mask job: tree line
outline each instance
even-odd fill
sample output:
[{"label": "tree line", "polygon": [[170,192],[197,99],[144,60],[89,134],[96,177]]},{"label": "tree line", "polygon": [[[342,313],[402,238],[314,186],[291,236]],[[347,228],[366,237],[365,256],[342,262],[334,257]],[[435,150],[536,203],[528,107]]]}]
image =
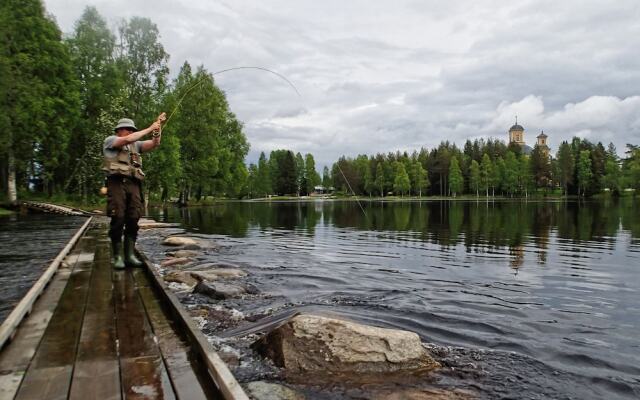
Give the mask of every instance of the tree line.
[{"label": "tree line", "polygon": [[259,157],[257,165],[252,162],[249,166],[247,183],[245,187],[245,196],[252,198],[266,197],[270,195],[307,195],[313,193],[316,186],[321,184],[322,180],[317,171],[313,155],[308,153],[303,157],[300,152],[294,154],[292,150],[279,149],[271,152],[268,159],[263,151]]},{"label": "tree line", "polygon": [[354,158],[341,156],[331,169],[330,183],[339,191],[356,195],[377,196],[395,195],[400,196],[456,196],[460,195],[526,197],[534,193],[550,193],[555,190],[561,190],[564,195],[590,196],[607,190],[616,195],[625,189],[640,190],[640,147],[628,144],[624,157],[620,158],[613,143],[606,148],[601,142],[595,143],[575,136],[571,141],[563,141],[553,157],[546,148],[536,145],[529,154],[525,154],[520,146],[493,139],[468,140],[462,149],[447,141],[432,149],[423,148],[410,154],[406,152],[391,152],[387,154],[361,155]]},{"label": "tree line", "polygon": [[215,84],[212,74],[202,67],[194,69],[185,61],[175,79],[169,80],[168,55],[161,43],[157,26],[148,18],[134,17],[121,21],[114,32],[94,7],[87,7],[69,35],[63,36],[52,16],[47,16],[41,0],[5,0],[0,6],[0,179],[0,190],[14,202],[18,193],[71,194],[87,201],[94,200],[105,179],[101,170],[103,141],[112,131],[118,119],[128,117],[133,118],[139,129],[148,126],[161,111],[171,112],[185,93],[189,92],[163,132],[162,146],[144,157],[143,167],[147,175],[144,188],[147,195],[161,199],[178,196],[183,202],[206,195],[239,196],[243,191],[248,173],[244,160],[249,148],[242,125],[230,111],[224,94]]}]

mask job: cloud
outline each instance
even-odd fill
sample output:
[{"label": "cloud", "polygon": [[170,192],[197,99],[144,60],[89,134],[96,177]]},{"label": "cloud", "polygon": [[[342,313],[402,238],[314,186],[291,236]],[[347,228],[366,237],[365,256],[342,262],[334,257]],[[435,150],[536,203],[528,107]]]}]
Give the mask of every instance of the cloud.
[{"label": "cloud", "polygon": [[[458,2],[424,1],[373,2],[369,1],[278,1],[262,2],[241,0],[212,2],[204,0],[154,2],[153,10],[142,0],[96,0],[92,2],[113,26],[119,19],[137,15],[150,17],[159,27],[174,75],[185,60],[213,71],[236,66],[263,66],[283,74],[295,84],[303,97],[298,97],[288,85],[270,74],[247,70],[216,75],[216,83],[225,91],[232,109],[245,124],[245,131],[252,145],[249,161],[255,161],[260,152],[282,147],[315,154],[319,168],[336,160],[338,156],[415,149],[448,140],[461,144],[468,138],[491,137],[505,138],[516,114],[530,144],[543,128],[553,147],[575,135],[616,144],[620,151],[626,142],[640,143],[639,99],[640,75],[640,5],[634,0],[622,0],[615,3],[543,0]],[[86,4],[84,0],[45,0],[46,8],[55,15],[64,31],[69,33]]]}]

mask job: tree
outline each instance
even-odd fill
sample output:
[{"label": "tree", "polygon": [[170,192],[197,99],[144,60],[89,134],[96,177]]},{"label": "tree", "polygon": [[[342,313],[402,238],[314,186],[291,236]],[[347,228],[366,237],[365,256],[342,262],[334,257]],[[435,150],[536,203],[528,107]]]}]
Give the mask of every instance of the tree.
[{"label": "tree", "polygon": [[315,190],[315,186],[319,185],[321,182],[320,176],[316,170],[314,156],[308,152],[305,156],[305,163],[304,161],[306,184],[306,192],[307,194],[311,193]]},{"label": "tree", "polygon": [[125,88],[129,91],[127,110],[131,117],[138,120],[149,120],[155,116],[158,103],[154,100],[161,97],[165,90],[169,71],[167,64],[169,57],[159,39],[159,32],[157,26],[148,18],[134,17],[127,21],[123,21],[119,28],[119,44],[117,48],[117,60]]},{"label": "tree", "polygon": [[416,159],[411,164],[411,172],[410,176],[411,182],[411,186],[415,194],[418,194],[419,197],[422,197],[422,192],[427,190],[430,184],[427,171],[423,167],[420,161]]},{"label": "tree", "polygon": [[371,167],[368,165],[365,171],[364,180],[364,185],[365,190],[370,197],[371,197],[373,192],[375,189],[375,180],[373,175],[371,171]]},{"label": "tree", "polygon": [[481,179],[480,166],[476,160],[472,160],[471,162],[469,176],[469,185],[471,189],[475,191],[477,197],[479,196],[479,192],[481,184]]},{"label": "tree", "polygon": [[396,174],[393,187],[395,192],[400,192],[402,197],[403,197],[406,192],[410,190],[411,186],[410,180],[403,163],[397,161],[396,166]]},{"label": "tree", "polygon": [[568,186],[573,182],[574,168],[574,159],[572,150],[570,145],[565,141],[563,141],[560,146],[557,153],[559,180],[564,190],[564,194],[567,195],[568,193]]},{"label": "tree", "polygon": [[582,150],[580,154],[577,166],[578,186],[579,184],[578,195],[585,195],[586,189],[589,185],[593,176],[591,168],[592,164],[590,150]]},{"label": "tree", "polygon": [[531,171],[536,187],[543,188],[548,188],[551,182],[551,163],[547,153],[540,147],[536,143],[530,157],[530,165]]},{"label": "tree", "polygon": [[17,189],[28,187],[29,180],[41,189],[45,189],[50,196],[56,189],[56,183],[63,181],[67,173],[67,149],[70,139],[70,133],[77,123],[79,103],[78,83],[73,73],[69,52],[61,37],[61,33],[55,22],[46,16],[42,3],[37,0],[4,0],[0,6],[1,25],[0,32],[0,73],[0,116],[0,157],[3,167],[9,201],[15,202]]},{"label": "tree", "polygon": [[306,194],[306,190],[307,186],[306,182],[304,158],[302,156],[300,152],[297,152],[295,156],[296,185],[296,192],[298,196]]},{"label": "tree", "polygon": [[520,168],[518,160],[513,152],[509,150],[506,154],[506,157],[504,161],[503,189],[512,197],[517,191],[519,186],[518,173]]},{"label": "tree", "polygon": [[384,197],[384,190],[385,180],[383,167],[382,163],[378,163],[377,167],[376,168],[375,185],[378,189],[381,197]]},{"label": "tree", "polygon": [[525,197],[529,197],[528,196],[529,191],[533,185],[533,176],[531,172],[530,159],[528,155],[522,155],[519,161],[518,180],[521,193],[524,193]]},{"label": "tree", "polygon": [[257,172],[256,194],[267,197],[272,191],[271,177],[267,160],[264,152],[261,152],[259,158]]},{"label": "tree", "polygon": [[120,82],[114,58],[115,37],[109,29],[106,22],[94,7],[86,7],[82,15],[75,25],[73,34],[66,42],[69,48],[75,76],[79,79],[80,91],[79,121],[73,132],[73,145],[68,148],[72,171],[64,187],[65,192],[69,189],[71,182],[75,183],[75,188],[86,200],[89,192],[97,196],[98,189],[103,183],[103,174],[100,168],[102,139],[112,130],[113,126],[98,127],[99,119],[104,112],[119,112],[114,117],[126,115],[122,109],[125,98],[119,90]]},{"label": "tree", "polygon": [[448,183],[449,181],[449,189],[453,197],[456,197],[457,194],[461,192],[464,186],[463,176],[458,163],[457,157],[451,157],[451,158],[448,170],[449,170]]},{"label": "tree", "polygon": [[333,185],[332,179],[329,170],[329,168],[325,165],[323,168],[323,172],[322,183],[323,187],[327,190],[334,186]]},{"label": "tree", "polygon": [[487,198],[489,195],[489,189],[492,185],[491,184],[493,172],[493,165],[491,160],[488,154],[484,153],[482,157],[482,161],[480,167],[480,186],[481,190],[485,191]]}]

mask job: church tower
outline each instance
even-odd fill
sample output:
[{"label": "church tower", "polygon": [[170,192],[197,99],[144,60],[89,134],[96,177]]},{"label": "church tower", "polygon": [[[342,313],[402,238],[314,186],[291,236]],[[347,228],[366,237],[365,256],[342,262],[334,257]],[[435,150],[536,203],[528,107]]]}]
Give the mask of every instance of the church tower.
[{"label": "church tower", "polygon": [[547,138],[548,136],[543,132],[545,131],[541,131],[541,132],[537,137],[537,144],[539,148],[543,151],[546,157],[550,156],[548,155],[550,150],[547,144]]},{"label": "church tower", "polygon": [[509,130],[509,143],[515,143],[521,146],[525,146],[524,135],[524,128],[520,125],[517,122],[517,115],[516,117],[515,123]]}]

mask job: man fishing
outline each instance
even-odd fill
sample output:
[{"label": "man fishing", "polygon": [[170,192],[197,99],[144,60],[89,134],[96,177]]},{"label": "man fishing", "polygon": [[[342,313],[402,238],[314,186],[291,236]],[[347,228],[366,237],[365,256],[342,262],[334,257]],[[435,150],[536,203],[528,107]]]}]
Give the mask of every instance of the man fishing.
[{"label": "man fishing", "polygon": [[[134,252],[138,229],[138,223],[144,208],[142,192],[142,182],[145,176],[141,168],[141,153],[151,151],[160,145],[161,139],[161,124],[166,118],[165,113],[161,113],[155,122],[145,129],[138,131],[132,119],[122,118],[114,129],[115,135],[108,136],[104,142],[103,148],[104,162],[103,169],[107,176],[107,215],[111,217],[109,234],[112,245],[112,257],[114,268],[122,270],[125,266],[140,267],[143,263],[136,257]],[[152,138],[148,140],[141,140],[150,133],[154,133]],[[122,240],[124,228],[124,260],[122,253]]]}]

